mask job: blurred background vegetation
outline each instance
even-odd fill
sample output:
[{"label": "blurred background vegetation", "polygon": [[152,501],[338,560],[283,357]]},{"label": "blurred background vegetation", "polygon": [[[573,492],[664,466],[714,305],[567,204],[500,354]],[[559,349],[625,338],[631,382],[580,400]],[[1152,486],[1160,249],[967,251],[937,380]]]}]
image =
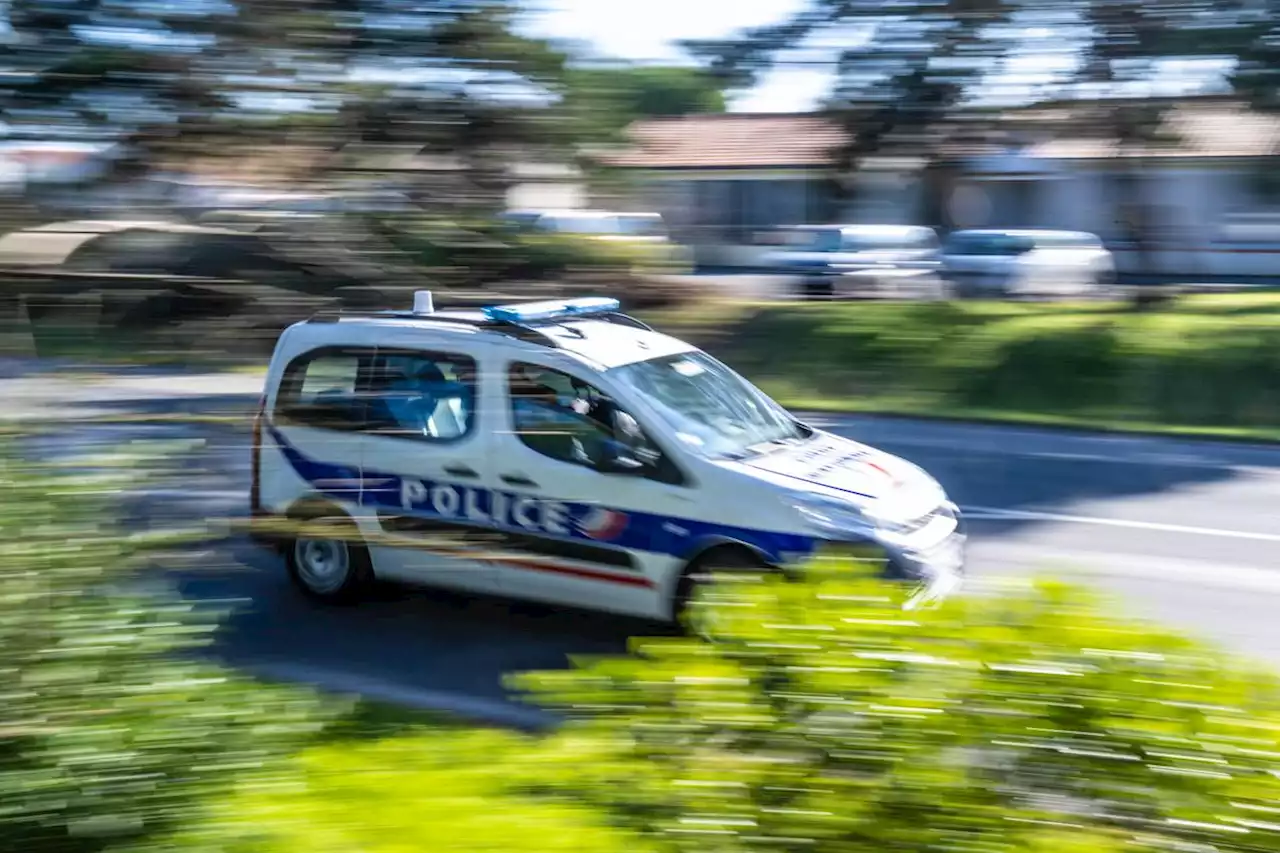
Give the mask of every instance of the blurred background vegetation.
[{"label": "blurred background vegetation", "polygon": [[[519,231],[500,220],[516,159],[542,155],[579,164],[602,199],[623,196],[628,180],[602,159],[637,118],[724,112],[727,97],[779,62],[813,34],[879,24],[867,38],[838,40],[835,89],[822,110],[850,132],[838,162],[853,171],[873,152],[914,154],[937,166],[976,124],[963,99],[989,68],[1024,49],[1008,32],[1029,23],[1082,40],[1083,65],[1071,85],[1143,82],[1170,56],[1238,58],[1228,84],[1255,111],[1277,110],[1275,9],[1238,2],[913,2],[894,4],[822,0],[783,24],[692,47],[698,68],[642,68],[583,60],[568,47],[518,33],[516,5],[476,0],[269,0],[157,2],[10,0],[0,92],[0,115],[11,138],[51,136],[111,145],[110,167],[68,190],[86,206],[56,215],[25,197],[0,204],[0,326],[5,354],[260,364],[282,326],[323,307],[403,307],[424,286],[447,305],[526,295],[604,293],[729,360],[788,404],[1273,435],[1280,420],[1280,303],[1274,296],[1186,297],[1146,312],[1111,303],[1029,305],[978,303],[812,305],[743,303],[687,275],[687,260],[639,245]],[[727,615],[717,642],[638,641],[632,654],[522,681],[569,722],[553,735],[520,736],[254,681],[201,657],[218,620],[159,583],[150,561],[173,558],[175,543],[127,531],[116,498],[151,461],[129,455],[93,476],[32,466],[10,445],[0,459],[0,848],[21,853],[124,851],[682,850],[1257,851],[1279,849],[1275,681],[1267,672],[1111,614],[1078,592],[1049,586],[957,600],[936,611],[903,615],[888,585],[820,571],[808,584],[734,583],[716,591]],[[210,219],[176,204],[175,171],[282,185],[329,199],[313,216],[258,211]],[[1134,148],[1153,140],[1163,106],[1117,98],[1068,123],[1081,137],[1106,132]],[[389,166],[397,145],[412,148],[416,169]],[[154,198],[124,194],[149,181]]]}]

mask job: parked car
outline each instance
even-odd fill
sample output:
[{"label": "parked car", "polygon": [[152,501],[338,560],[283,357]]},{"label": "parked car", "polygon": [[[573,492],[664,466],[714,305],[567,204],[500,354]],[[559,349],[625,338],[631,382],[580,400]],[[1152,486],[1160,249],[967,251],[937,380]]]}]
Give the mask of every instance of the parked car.
[{"label": "parked car", "polygon": [[1008,297],[1084,296],[1115,284],[1115,267],[1113,258],[1098,236],[1086,232],[1031,229],[1004,230],[984,229],[957,231],[948,236],[942,250],[943,271],[954,290],[961,295]]},{"label": "parked car", "polygon": [[938,238],[932,228],[920,226],[876,225],[802,225],[783,230],[779,240],[784,247],[765,256],[765,265],[778,274],[801,277],[804,295],[820,298],[845,298],[859,296],[945,296],[944,283],[939,275]]}]

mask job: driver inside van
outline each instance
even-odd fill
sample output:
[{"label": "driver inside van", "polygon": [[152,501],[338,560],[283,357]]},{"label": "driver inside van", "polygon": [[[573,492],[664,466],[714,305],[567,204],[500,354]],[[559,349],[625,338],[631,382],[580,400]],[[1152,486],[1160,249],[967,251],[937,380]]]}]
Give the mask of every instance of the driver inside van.
[{"label": "driver inside van", "polygon": [[592,405],[585,395],[586,387],[576,388],[574,395],[561,395],[550,383],[556,379],[531,366],[515,366],[510,373],[510,391],[516,432],[524,443],[533,449],[550,457],[593,467],[604,457],[604,443],[609,440],[608,430],[599,421],[587,416]]}]

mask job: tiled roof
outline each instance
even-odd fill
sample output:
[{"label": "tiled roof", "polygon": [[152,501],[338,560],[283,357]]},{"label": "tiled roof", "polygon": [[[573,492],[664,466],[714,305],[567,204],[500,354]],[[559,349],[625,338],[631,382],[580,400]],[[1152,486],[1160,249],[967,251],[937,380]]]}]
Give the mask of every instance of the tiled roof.
[{"label": "tiled roof", "polygon": [[[789,168],[822,166],[831,162],[831,153],[845,141],[844,132],[830,120],[816,114],[762,114],[740,113],[638,121],[629,131],[634,144],[630,149],[601,156],[602,161],[617,166],[654,169],[701,168]],[[1154,157],[1200,157],[1217,158],[1266,156],[1280,147],[1280,118],[1253,112],[1241,106],[1219,100],[1175,106],[1166,113],[1165,134],[1171,141],[1126,149],[1131,153]],[[1106,103],[1096,102],[1068,110],[1052,106],[1033,111],[1011,111],[1007,117],[1013,127],[1028,122],[1039,123],[1041,140],[1023,148],[1024,155],[1049,159],[1102,159],[1118,156],[1118,144],[1102,135],[1082,135],[1074,129],[1089,116],[1081,110],[1097,111],[1100,122],[1105,116]],[[945,148],[953,156],[979,156],[1009,149],[1008,143],[951,141]]]},{"label": "tiled roof", "polygon": [[638,168],[750,168],[823,166],[831,161],[831,152],[843,143],[845,136],[839,127],[823,117],[811,114],[771,114],[731,113],[639,121],[631,127],[629,134],[634,143],[632,149],[603,157],[611,165]]}]

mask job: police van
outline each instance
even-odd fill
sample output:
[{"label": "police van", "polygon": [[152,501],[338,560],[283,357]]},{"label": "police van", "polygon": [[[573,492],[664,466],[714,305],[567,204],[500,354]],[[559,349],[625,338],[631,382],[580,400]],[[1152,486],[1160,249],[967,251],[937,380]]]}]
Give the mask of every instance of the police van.
[{"label": "police van", "polygon": [[859,543],[876,549],[889,576],[913,584],[910,604],[935,600],[955,588],[962,573],[964,536],[960,512],[932,477],[908,462],[807,425],[715,358],[620,311],[619,301],[598,297],[496,306],[478,310],[434,310],[430,292],[421,291],[411,311],[362,314],[322,314],[287,328],[276,345],[254,431],[251,504],[259,531],[273,529],[293,581],[309,596],[335,601],[353,601],[376,578],[526,599],[662,620],[677,620],[708,568],[788,568],[831,543]]}]

